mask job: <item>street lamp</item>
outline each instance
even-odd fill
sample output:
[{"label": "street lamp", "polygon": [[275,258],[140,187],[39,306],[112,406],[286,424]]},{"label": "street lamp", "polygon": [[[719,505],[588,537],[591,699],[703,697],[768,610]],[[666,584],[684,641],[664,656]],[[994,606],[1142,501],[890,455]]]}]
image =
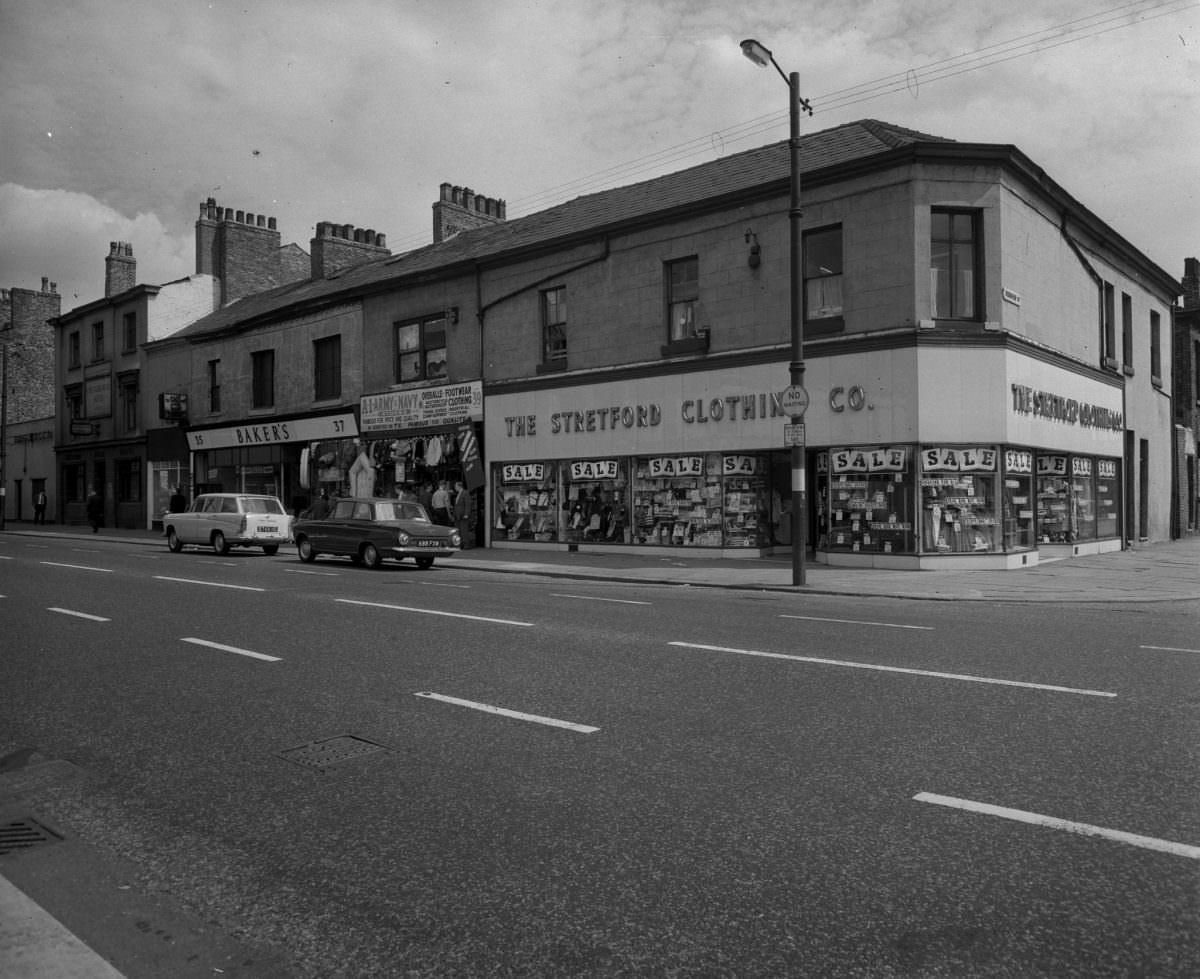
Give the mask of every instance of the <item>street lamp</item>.
[{"label": "street lamp", "polygon": [[[803,283],[801,221],[801,170],[799,156],[801,110],[812,114],[811,104],[799,94],[799,73],[785,74],[773,57],[772,52],[753,38],[740,42],[742,53],[759,67],[774,66],[789,87],[790,204],[789,209],[790,243],[790,301],[791,361],[789,365],[790,384],[785,399],[785,409],[791,411],[793,424],[801,424],[808,399],[804,390],[803,327],[802,287]],[[799,439],[791,443],[792,585],[805,585],[804,555],[806,542],[807,517],[804,438],[801,426]]]}]

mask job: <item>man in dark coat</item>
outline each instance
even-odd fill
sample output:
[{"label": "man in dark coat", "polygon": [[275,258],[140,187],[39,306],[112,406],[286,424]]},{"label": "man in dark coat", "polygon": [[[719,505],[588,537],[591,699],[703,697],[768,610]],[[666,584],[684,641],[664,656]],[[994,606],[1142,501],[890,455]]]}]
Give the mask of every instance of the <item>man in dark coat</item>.
[{"label": "man in dark coat", "polygon": [[103,498],[93,487],[87,498],[86,505],[86,509],[88,520],[92,527],[93,533],[97,533],[99,528],[103,522],[104,514],[104,503]]}]

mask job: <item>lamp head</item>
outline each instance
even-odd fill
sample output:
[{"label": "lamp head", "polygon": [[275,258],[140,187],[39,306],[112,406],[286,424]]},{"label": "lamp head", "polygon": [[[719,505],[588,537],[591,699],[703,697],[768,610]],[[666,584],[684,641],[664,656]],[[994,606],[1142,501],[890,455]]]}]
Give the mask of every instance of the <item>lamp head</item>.
[{"label": "lamp head", "polygon": [[740,47],[744,56],[760,67],[767,67],[772,63],[773,59],[771,51],[754,39],[747,39],[740,42]]}]

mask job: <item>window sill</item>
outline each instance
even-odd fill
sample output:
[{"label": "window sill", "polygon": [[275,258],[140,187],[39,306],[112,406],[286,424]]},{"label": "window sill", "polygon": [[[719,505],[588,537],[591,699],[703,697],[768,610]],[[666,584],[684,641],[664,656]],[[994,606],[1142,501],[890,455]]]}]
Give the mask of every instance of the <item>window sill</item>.
[{"label": "window sill", "polygon": [[1133,367],[1129,365],[1124,365],[1122,369],[1123,374],[1128,377],[1133,377],[1135,372]]},{"label": "window sill", "polygon": [[709,346],[709,336],[707,332],[702,334],[677,340],[669,341],[660,348],[661,356],[668,357],[697,353],[707,353]]},{"label": "window sill", "polygon": [[1107,356],[1102,359],[1102,366],[1107,369],[1115,371],[1118,369],[1119,365],[1116,359]]},{"label": "window sill", "polygon": [[555,360],[539,363],[535,368],[535,373],[540,375],[565,371],[568,369],[568,363],[566,358],[560,358]]},{"label": "window sill", "polygon": [[1152,376],[1151,381],[1152,385],[1156,388],[1162,388],[1163,384],[1162,378],[1158,376]]}]

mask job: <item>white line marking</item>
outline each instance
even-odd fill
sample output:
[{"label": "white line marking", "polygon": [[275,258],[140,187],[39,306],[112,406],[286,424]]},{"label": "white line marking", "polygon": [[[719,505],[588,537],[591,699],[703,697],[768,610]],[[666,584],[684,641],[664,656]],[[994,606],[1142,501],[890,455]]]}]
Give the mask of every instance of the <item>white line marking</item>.
[{"label": "white line marking", "polygon": [[269,662],[280,662],[280,658],[240,648],[192,637],[183,637],[181,641],[249,657]]},{"label": "white line marking", "polygon": [[112,573],[112,569],[99,568],[86,566],[81,566],[54,562],[42,561],[41,564],[51,566],[72,569],[93,571],[105,573]]},{"label": "white line marking", "polygon": [[1116,693],[986,677],[915,669],[792,655],[682,642],[672,642],[668,645],[704,650],[733,653],[741,655],[868,670],[956,680],[1101,697],[1116,698]]},{"label": "white line marking", "polygon": [[1166,647],[1146,645],[1137,647],[1141,649],[1163,651],[1168,651],[1190,653],[1200,653],[1200,649],[1194,649],[1170,647]]},{"label": "white line marking", "polygon": [[453,584],[442,582],[422,581],[418,583],[425,586],[436,587],[451,588],[465,590],[470,590],[473,586],[458,584]]},{"label": "white line marking", "polygon": [[912,630],[934,631],[934,627],[901,624],[882,622],[806,616],[783,614],[781,618],[834,623],[844,624],[863,625]]},{"label": "white line marking", "polygon": [[637,605],[651,605],[652,603],[642,601],[628,600],[591,596],[587,596],[555,593],[551,593],[551,597],[558,597],[588,601],[604,602]]},{"label": "white line marking", "polygon": [[13,560],[12,556],[6,555],[0,555],[0,560]]},{"label": "white line marking", "polygon": [[389,604],[343,599],[334,599],[338,602],[348,604],[423,614],[518,626],[533,627],[533,623],[446,612],[422,609]]},{"label": "white line marking", "polygon": [[100,553],[99,549],[81,548],[71,548],[72,552],[85,553]]},{"label": "white line marking", "polygon": [[106,622],[111,621],[111,619],[58,607],[48,607],[48,611],[81,618],[98,622]]},{"label": "white line marking", "polygon": [[1089,836],[1095,836],[1131,845],[1193,859],[1200,859],[1200,847],[1160,839],[1063,819],[1031,812],[930,793],[921,792],[914,796],[914,800],[940,805]]},{"label": "white line marking", "polygon": [[599,728],[533,714],[519,712],[481,703],[429,692],[416,692],[416,696],[465,707],[493,714],[583,733],[595,733]]},{"label": "white line marking", "polygon": [[264,588],[259,587],[245,586],[183,578],[163,576],[153,576],[155,579],[160,580],[211,586],[232,589],[259,592],[265,592]]},{"label": "white line marking", "polygon": [[302,569],[288,568],[284,568],[283,570],[288,573],[293,573],[320,576],[340,576],[339,573],[333,572],[325,572]]}]

